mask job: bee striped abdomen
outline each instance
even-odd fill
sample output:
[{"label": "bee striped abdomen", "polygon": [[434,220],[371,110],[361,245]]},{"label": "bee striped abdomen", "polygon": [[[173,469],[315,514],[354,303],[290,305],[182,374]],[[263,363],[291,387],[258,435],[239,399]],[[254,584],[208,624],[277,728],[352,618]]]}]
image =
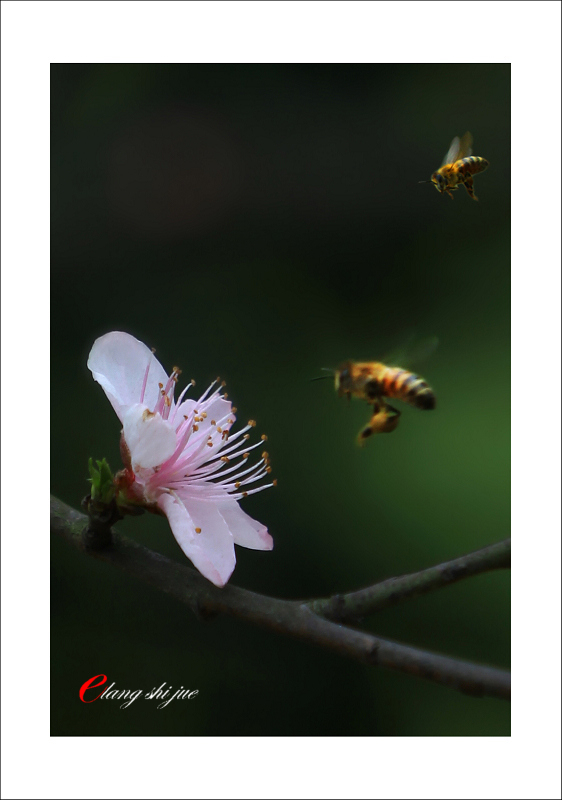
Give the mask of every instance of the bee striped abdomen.
[{"label": "bee striped abdomen", "polygon": [[398,368],[388,368],[382,380],[384,396],[399,399],[415,407],[428,410],[435,408],[436,400],[433,392],[424,380],[409,371]]},{"label": "bee striped abdomen", "polygon": [[480,157],[470,156],[459,161],[456,166],[458,171],[465,175],[472,175],[484,171],[489,166],[489,162],[485,159]]}]

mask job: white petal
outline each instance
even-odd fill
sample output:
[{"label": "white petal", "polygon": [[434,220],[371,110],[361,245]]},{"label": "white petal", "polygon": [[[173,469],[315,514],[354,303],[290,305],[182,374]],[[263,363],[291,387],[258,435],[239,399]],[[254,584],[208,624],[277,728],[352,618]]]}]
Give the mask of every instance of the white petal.
[{"label": "white petal", "polygon": [[236,500],[232,500],[227,504],[220,503],[218,507],[220,512],[233,536],[235,544],[251,549],[260,550],[269,550],[273,549],[273,540],[266,527],[249,516],[240,508]]},{"label": "white petal", "polygon": [[[203,410],[207,416],[200,418],[197,424],[199,432],[199,437],[213,435],[217,444],[223,441],[217,432],[216,427],[211,424],[213,419],[218,424],[221,420],[223,425],[223,429],[229,430],[231,425],[224,421],[225,416],[235,422],[237,416],[232,413],[232,403],[221,398],[217,397],[211,401],[209,405],[190,399],[183,401],[174,411],[173,421],[176,428],[184,421],[184,416],[189,417],[191,413],[198,411],[200,416]],[[203,461],[209,459],[210,454],[205,450]]]},{"label": "white petal", "polygon": [[[187,506],[169,494],[162,494],[157,503],[166,515],[173,533],[182,550],[202,575],[219,587],[224,586],[233,572],[236,562],[232,537],[224,521],[213,504],[190,500]],[[197,533],[195,528],[200,528],[201,532]]]},{"label": "white petal", "polygon": [[141,392],[148,364],[150,364],[148,378],[143,403],[153,409],[159,397],[159,383],[166,384],[168,378],[163,368],[149,348],[144,344],[127,333],[115,331],[102,336],[95,341],[88,358],[88,366],[94,378],[102,387],[121,421],[128,406],[141,401]]},{"label": "white petal", "polygon": [[123,421],[123,434],[131,455],[131,461],[134,471],[143,468],[150,468],[160,466],[173,454],[176,446],[176,432],[172,425],[166,421],[158,414],[153,414],[144,404],[135,404],[126,411]]},{"label": "white petal", "polygon": [[[232,405],[231,402],[217,397],[210,402],[209,405],[199,403],[198,401],[188,400],[184,401],[176,410],[176,420],[181,419],[197,409],[200,415],[203,410],[207,416],[199,421],[199,431],[212,432],[211,427],[214,431],[214,426],[210,425],[213,419],[217,423],[227,417],[235,421],[236,417],[231,412]],[[229,427],[223,422],[226,427]]]},{"label": "white petal", "polygon": [[184,422],[184,418],[189,416],[197,407],[196,401],[189,399],[181,402],[181,405],[176,405],[173,416],[171,414],[169,419],[173,420],[173,423],[176,428]]},{"label": "white petal", "polygon": [[231,413],[232,403],[220,396],[217,396],[207,404],[204,404],[204,410],[207,414],[206,422],[210,422],[213,418],[217,422]]}]

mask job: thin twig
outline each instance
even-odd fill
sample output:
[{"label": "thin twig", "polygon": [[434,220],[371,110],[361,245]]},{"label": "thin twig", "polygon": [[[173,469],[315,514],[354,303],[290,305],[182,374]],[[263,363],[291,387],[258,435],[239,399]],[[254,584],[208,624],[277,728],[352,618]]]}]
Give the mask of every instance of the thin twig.
[{"label": "thin twig", "polygon": [[461,557],[423,570],[418,572],[391,578],[367,588],[342,595],[335,595],[328,598],[310,601],[307,604],[314,612],[334,621],[345,621],[356,620],[368,614],[388,607],[474,575],[491,570],[511,567],[511,540],[507,539],[498,543],[476,551]]},{"label": "thin twig", "polygon": [[90,556],[115,565],[185,603],[201,617],[222,613],[242,618],[257,624],[331,649],[341,654],[369,664],[383,666],[430,680],[468,694],[479,696],[486,695],[504,699],[510,699],[510,674],[502,670],[453,659],[387,640],[337,624],[313,612],[309,602],[282,600],[257,594],[229,584],[220,590],[188,566],[182,565],[155,553],[112,530],[112,545],[101,549],[88,548],[82,535],[89,518],[53,497],[51,501],[51,530]]}]

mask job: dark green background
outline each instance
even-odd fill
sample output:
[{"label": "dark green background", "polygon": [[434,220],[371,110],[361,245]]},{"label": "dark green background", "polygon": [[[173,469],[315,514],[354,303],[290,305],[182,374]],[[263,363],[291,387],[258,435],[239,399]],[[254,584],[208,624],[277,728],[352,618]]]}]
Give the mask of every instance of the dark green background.
[{"label": "dark green background", "polygon": [[[52,491],[76,508],[87,491],[87,458],[105,456],[118,469],[119,422],[85,365],[94,338],[111,330],[126,330],[154,348],[167,370],[177,364],[203,388],[220,373],[242,420],[253,417],[266,434],[278,487],[245,500],[244,509],[268,526],[276,542],[272,554],[238,549],[234,584],[288,599],[346,591],[463,554],[509,536],[510,419],[510,65],[97,65],[52,66]],[[55,540],[52,551],[52,734],[62,735],[509,735],[510,711],[505,701],[471,698],[417,679],[357,664],[313,647],[224,617],[203,624],[178,603]],[[377,634],[451,655],[509,667],[509,573],[484,575],[378,614],[363,624]],[[329,381],[310,383],[310,378],[348,358],[374,360],[413,333],[440,338],[438,351],[419,369],[438,395],[437,411],[428,414],[405,406],[399,430],[356,447],[355,436],[370,414],[365,403],[339,401]],[[490,160],[490,170],[476,177],[477,204],[460,188],[453,201],[419,182],[438,168],[453,136],[470,129],[476,153]],[[149,689],[162,683],[200,689],[197,700],[160,709],[141,699],[123,711],[115,701],[85,705],[77,698],[81,683],[102,672],[120,688]],[[147,515],[122,521],[120,529],[159,552],[184,561],[165,520]]]}]

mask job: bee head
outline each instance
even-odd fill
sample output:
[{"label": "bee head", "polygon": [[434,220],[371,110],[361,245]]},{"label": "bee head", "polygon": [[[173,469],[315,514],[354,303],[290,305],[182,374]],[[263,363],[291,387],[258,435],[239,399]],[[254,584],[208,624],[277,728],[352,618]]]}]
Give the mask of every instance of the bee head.
[{"label": "bee head", "polygon": [[431,181],[439,192],[442,193],[445,191],[447,183],[446,179],[439,172],[435,172],[431,177]]},{"label": "bee head", "polygon": [[351,391],[351,382],[352,380],[351,375],[350,362],[345,362],[339,369],[335,371],[335,387],[340,397]]}]

